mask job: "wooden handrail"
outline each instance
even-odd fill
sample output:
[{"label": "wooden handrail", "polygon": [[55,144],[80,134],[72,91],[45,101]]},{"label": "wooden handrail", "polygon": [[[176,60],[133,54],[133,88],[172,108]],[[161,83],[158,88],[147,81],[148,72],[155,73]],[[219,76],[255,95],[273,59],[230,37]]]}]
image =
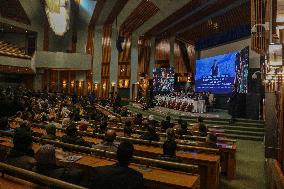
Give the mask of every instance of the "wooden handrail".
[{"label": "wooden handrail", "polygon": [[14,176],[18,176],[19,178],[28,180],[32,182],[43,184],[47,186],[52,186],[67,189],[87,189],[84,187],[76,185],[60,180],[43,175],[39,174],[35,172],[30,171],[20,168],[4,163],[0,162],[0,170],[2,173]]}]

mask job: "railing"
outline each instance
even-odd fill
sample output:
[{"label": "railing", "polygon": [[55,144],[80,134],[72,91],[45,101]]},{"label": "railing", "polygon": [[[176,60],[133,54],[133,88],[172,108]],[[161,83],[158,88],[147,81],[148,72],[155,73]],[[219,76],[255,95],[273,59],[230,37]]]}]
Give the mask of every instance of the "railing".
[{"label": "railing", "polygon": [[15,176],[18,178],[24,179],[35,183],[38,184],[42,184],[47,186],[51,186],[60,188],[69,189],[87,189],[84,187],[76,185],[63,181],[53,178],[43,175],[30,171],[23,169],[7,164],[0,162],[0,171],[5,174]]}]

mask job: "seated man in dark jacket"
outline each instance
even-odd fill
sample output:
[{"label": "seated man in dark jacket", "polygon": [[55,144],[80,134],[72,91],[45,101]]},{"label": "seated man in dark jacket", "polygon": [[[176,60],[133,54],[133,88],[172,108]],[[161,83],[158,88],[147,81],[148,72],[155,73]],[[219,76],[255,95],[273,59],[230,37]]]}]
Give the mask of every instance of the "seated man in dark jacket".
[{"label": "seated man in dark jacket", "polygon": [[77,128],[73,125],[71,125],[67,127],[65,132],[66,134],[62,136],[61,141],[65,143],[73,144],[78,145],[87,145],[84,140],[85,139],[82,139],[79,135],[78,137]]},{"label": "seated man in dark jacket", "polygon": [[167,119],[161,122],[161,126],[163,130],[167,130],[168,128],[172,128],[171,119],[171,118],[172,117],[168,116],[165,118]]},{"label": "seated man in dark jacket", "polygon": [[132,131],[132,126],[130,121],[126,121],[125,123],[124,130],[124,136],[127,137],[131,137]]},{"label": "seated man in dark jacket", "polygon": [[142,189],[143,187],[143,176],[141,173],[134,170],[128,167],[129,164],[133,154],[134,149],[133,145],[129,142],[128,141],[124,141],[122,142],[121,142],[117,150],[117,155],[118,163],[113,165],[108,166],[98,167],[93,170],[91,178],[89,184],[89,188],[94,189]]},{"label": "seated man in dark jacket", "polygon": [[33,156],[34,156],[34,152],[32,148],[32,137],[31,132],[19,128],[15,130],[13,141],[14,147],[10,150],[5,158],[5,162],[14,166],[19,167],[25,169],[31,170],[34,165],[36,161]]},{"label": "seated man in dark jacket", "polygon": [[159,141],[160,139],[159,135],[156,133],[156,130],[154,126],[152,125],[148,125],[147,130],[140,138],[144,140],[155,141]]}]

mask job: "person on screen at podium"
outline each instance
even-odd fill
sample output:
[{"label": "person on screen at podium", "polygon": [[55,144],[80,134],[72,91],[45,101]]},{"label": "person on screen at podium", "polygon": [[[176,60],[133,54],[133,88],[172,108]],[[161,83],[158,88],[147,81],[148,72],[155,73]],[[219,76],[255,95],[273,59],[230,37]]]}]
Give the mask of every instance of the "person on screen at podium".
[{"label": "person on screen at podium", "polygon": [[217,60],[215,59],[213,64],[211,68],[211,76],[218,76],[218,71]]}]

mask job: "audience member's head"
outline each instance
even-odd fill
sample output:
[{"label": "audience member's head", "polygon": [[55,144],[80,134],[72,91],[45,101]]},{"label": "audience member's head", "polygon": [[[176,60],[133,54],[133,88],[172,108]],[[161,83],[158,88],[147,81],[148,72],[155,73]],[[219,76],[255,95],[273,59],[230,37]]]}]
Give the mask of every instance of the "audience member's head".
[{"label": "audience member's head", "polygon": [[128,121],[126,123],[125,121],[124,134],[124,135],[130,137],[132,133],[132,130],[131,123],[132,122]]},{"label": "audience member's head", "polygon": [[4,130],[8,128],[8,118],[6,117],[2,117],[0,120],[0,130]]},{"label": "audience member's head", "polygon": [[113,143],[116,138],[116,132],[113,130],[107,130],[105,134],[105,141],[109,143]]},{"label": "audience member's head", "polygon": [[187,122],[183,120],[180,125],[181,125],[181,129],[182,129],[186,130],[187,128]]},{"label": "audience member's head", "polygon": [[53,124],[47,124],[49,125],[45,125],[47,126],[45,127],[47,135],[50,135],[55,136],[56,134],[56,126]]},{"label": "audience member's head", "polygon": [[68,136],[72,137],[76,137],[77,135],[77,128],[73,125],[71,125],[66,128],[66,132],[65,132]]},{"label": "audience member's head", "polygon": [[163,152],[164,156],[174,157],[176,156],[176,152],[177,146],[175,141],[171,140],[168,140],[164,142],[163,147]]},{"label": "audience member's head", "polygon": [[50,145],[51,144],[48,144],[41,146],[37,152],[35,156],[38,163],[38,164],[43,165],[51,165],[56,164],[56,161],[55,150],[54,146]]},{"label": "audience member's head", "polygon": [[167,140],[175,140],[175,134],[174,129],[170,128],[169,127],[166,131],[166,134]]},{"label": "audience member's head", "polygon": [[208,137],[208,142],[213,143],[217,143],[217,135],[214,133],[210,133]]},{"label": "audience member's head", "polygon": [[166,118],[167,121],[170,121],[171,119],[170,115],[169,117],[168,115]]},{"label": "audience member's head", "polygon": [[82,131],[87,131],[88,125],[84,123],[83,123],[79,125],[79,130]]},{"label": "audience member's head", "polygon": [[148,127],[148,132],[152,134],[155,134],[156,132],[156,131],[155,127],[151,124],[149,125],[148,125],[147,129]]},{"label": "audience member's head", "polygon": [[154,119],[154,115],[149,115],[148,119],[149,121],[153,121]]},{"label": "audience member's head", "polygon": [[31,150],[32,141],[32,137],[31,132],[29,132],[24,129],[16,129],[14,134],[13,141],[14,146],[13,148],[18,151],[26,153],[26,152]]},{"label": "audience member's head", "polygon": [[202,118],[204,117],[199,116],[197,119],[198,122],[201,123],[202,123],[204,119]]},{"label": "audience member's head", "polygon": [[123,141],[123,143],[122,141],[118,147],[117,152],[117,157],[119,164],[119,165],[124,166],[128,166],[129,163],[131,159],[133,154],[134,148],[132,143],[128,141]]},{"label": "audience member's head", "polygon": [[21,118],[22,116],[22,112],[20,111],[19,110],[16,114],[16,115],[17,118]]}]

